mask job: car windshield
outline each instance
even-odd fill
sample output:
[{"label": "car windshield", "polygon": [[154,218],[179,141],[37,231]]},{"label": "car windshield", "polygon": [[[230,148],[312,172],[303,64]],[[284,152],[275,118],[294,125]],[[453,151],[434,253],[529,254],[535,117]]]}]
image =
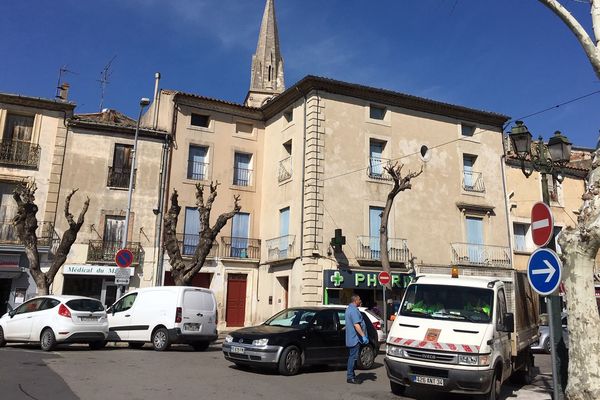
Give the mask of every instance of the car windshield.
[{"label": "car windshield", "polygon": [[317,312],[313,310],[299,309],[288,309],[279,313],[267,320],[264,324],[270,326],[279,326],[297,328],[301,328],[309,324]]},{"label": "car windshield", "polygon": [[440,285],[414,284],[408,287],[399,315],[423,318],[462,320],[478,323],[490,323],[493,309],[493,291],[489,289]]}]

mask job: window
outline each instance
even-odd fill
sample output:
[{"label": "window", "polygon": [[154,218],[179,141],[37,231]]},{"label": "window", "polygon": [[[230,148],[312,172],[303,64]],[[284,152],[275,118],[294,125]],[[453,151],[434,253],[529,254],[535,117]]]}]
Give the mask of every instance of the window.
[{"label": "window", "polygon": [[337,328],[335,317],[336,311],[334,310],[326,310],[318,312],[312,322],[313,328],[317,331],[335,331]]},{"label": "window", "polygon": [[288,110],[283,113],[284,119],[285,119],[287,123],[291,123],[293,120],[293,110]]},{"label": "window", "polygon": [[231,252],[229,256],[239,258],[248,258],[248,249],[249,225],[250,213],[235,213],[232,222],[232,229]]},{"label": "window", "polygon": [[375,207],[371,206],[373,207],[369,207],[369,235],[370,253],[371,259],[380,259],[380,238],[381,216],[385,208],[379,207]]},{"label": "window", "polygon": [[123,239],[125,227],[125,217],[121,216],[106,216],[105,221],[103,241],[107,246],[117,247],[121,245]]},{"label": "window", "polygon": [[555,226],[553,232],[553,237],[551,240],[554,242],[555,250],[557,254],[561,254],[562,252],[560,245],[558,244],[557,237],[560,232],[561,232],[562,228],[563,227]]},{"label": "window", "polygon": [[292,151],[292,139],[283,144],[283,159],[279,162],[278,177],[278,181],[282,182],[292,177],[292,157],[291,159]]},{"label": "window", "polygon": [[17,214],[17,206],[12,195],[17,186],[16,184],[4,182],[0,182],[0,240],[4,240],[9,239],[14,232],[14,228],[12,222],[13,217]]},{"label": "window", "polygon": [[45,299],[46,298],[36,298],[38,299],[33,299],[27,302],[20,306],[15,310],[15,314],[21,314],[38,311],[39,308],[42,303]]},{"label": "window", "polygon": [[383,179],[384,175],[384,167],[387,160],[382,158],[386,142],[384,141],[375,140],[371,139],[369,145],[370,143],[369,154],[369,177],[376,179]]},{"label": "window", "polygon": [[548,184],[548,191],[550,199],[550,204],[557,206],[562,206],[562,187],[561,183],[556,180],[551,174],[546,174],[546,180]]},{"label": "window", "polygon": [[513,226],[514,233],[515,251],[521,251],[523,252],[528,251],[527,239],[529,228],[529,224],[518,223],[514,223]]},{"label": "window", "polygon": [[192,113],[191,116],[191,125],[204,128],[208,128],[210,123],[210,117],[207,115]]},{"label": "window", "polygon": [[287,257],[289,248],[290,241],[289,234],[289,223],[290,209],[291,208],[287,207],[279,210],[279,227],[280,231],[279,246],[279,257],[283,258]]},{"label": "window", "polygon": [[112,311],[116,313],[119,312],[125,311],[131,309],[134,303],[137,296],[137,293],[133,293],[124,297],[115,304]]},{"label": "window", "polygon": [[30,116],[18,115],[9,113],[6,118],[5,127],[3,135],[3,141],[12,141],[31,142],[32,137],[34,117]]},{"label": "window", "polygon": [[132,165],[133,163],[133,146],[126,144],[115,144],[113,159],[113,165],[109,169],[109,173],[107,185],[109,187],[128,188]]},{"label": "window", "polygon": [[369,115],[371,119],[380,120],[384,120],[386,112],[386,108],[381,106],[371,105],[370,106]]},{"label": "window", "polygon": [[467,250],[468,252],[469,261],[473,263],[480,263],[484,261],[485,257],[485,252],[483,246],[484,241],[483,238],[483,219],[479,217],[466,217]]},{"label": "window", "polygon": [[462,136],[469,137],[470,137],[474,136],[475,128],[475,126],[465,124],[461,124],[461,132]]},{"label": "window", "polygon": [[251,124],[241,122],[237,122],[236,125],[236,133],[240,134],[251,135],[253,132],[253,125]]},{"label": "window", "polygon": [[496,318],[496,325],[498,332],[505,328],[505,321],[504,317],[507,312],[507,306],[506,301],[505,294],[503,289],[499,289],[497,297]]},{"label": "window", "polygon": [[467,155],[463,155],[463,180],[464,184],[463,186],[465,190],[474,190],[474,180],[475,182],[473,168],[476,158],[475,156]]},{"label": "window", "polygon": [[32,144],[33,132],[33,127],[34,117],[30,116],[18,115],[9,113],[6,118],[2,142],[0,148],[0,161],[11,163],[15,163],[30,166],[37,166],[39,158],[39,147]]},{"label": "window", "polygon": [[193,255],[195,252],[199,242],[199,233],[201,228],[200,223],[199,212],[196,207],[186,207],[185,210],[184,231],[183,244],[183,255]]},{"label": "window", "polygon": [[203,146],[198,146],[190,145],[189,150],[188,164],[187,175],[187,179],[198,180],[205,180],[207,177],[207,168],[208,164],[207,160],[208,148]]},{"label": "window", "polygon": [[250,186],[251,184],[252,171],[251,168],[251,161],[252,155],[244,153],[238,153],[236,152],[234,156],[234,171],[233,184],[239,186]]}]

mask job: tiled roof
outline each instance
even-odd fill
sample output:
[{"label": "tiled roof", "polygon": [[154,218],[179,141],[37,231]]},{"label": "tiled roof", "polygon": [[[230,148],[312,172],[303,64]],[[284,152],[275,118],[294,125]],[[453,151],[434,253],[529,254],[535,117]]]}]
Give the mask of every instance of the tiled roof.
[{"label": "tiled roof", "polygon": [[106,125],[111,125],[125,127],[136,127],[137,122],[133,119],[118,111],[109,109],[97,113],[77,114],[72,118],[76,120],[103,124]]}]

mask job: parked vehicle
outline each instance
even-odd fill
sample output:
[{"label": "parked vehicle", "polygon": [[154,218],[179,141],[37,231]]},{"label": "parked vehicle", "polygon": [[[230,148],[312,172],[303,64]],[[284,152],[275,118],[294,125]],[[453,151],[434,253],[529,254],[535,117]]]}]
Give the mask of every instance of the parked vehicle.
[{"label": "parked vehicle", "polygon": [[464,394],[484,394],[487,399],[493,400],[498,398],[502,383],[512,375],[525,383],[530,382],[533,376],[533,357],[529,347],[538,337],[537,296],[529,285],[525,272],[487,267],[464,267],[456,268],[426,267],[419,272],[438,273],[430,275],[418,275],[407,288],[402,304],[388,336],[385,362],[392,392],[401,395],[407,386]]},{"label": "parked vehicle", "polygon": [[99,349],[104,347],[108,332],[107,314],[102,303],[95,299],[79,296],[65,296],[49,295],[34,298],[24,303],[15,309],[3,315],[0,319],[0,348],[8,342],[39,342],[42,350],[47,351],[53,350],[58,343],[88,343],[91,349]]},{"label": "parked vehicle", "polygon": [[[239,329],[226,336],[222,349],[225,358],[239,366],[254,366],[275,368],[283,375],[296,375],[303,366],[313,364],[331,364],[347,362],[348,352],[345,346],[345,306],[318,306],[310,307],[289,308],[280,312],[261,325]],[[367,328],[369,344],[361,346],[357,366],[362,369],[372,368],[379,346],[376,331],[367,315],[362,312]]]},{"label": "parked vehicle", "polygon": [[215,296],[211,290],[195,287],[173,286],[163,286],[137,289],[128,293],[116,301],[108,310],[109,334],[108,341],[123,342],[128,342],[131,348],[140,348],[149,341],[158,352],[166,350],[174,343],[186,343],[192,345],[195,350],[206,350],[211,342],[217,339],[217,325],[218,319]]},{"label": "parked vehicle", "polygon": [[[539,325],[539,339],[532,344],[530,348],[534,351],[542,351],[548,354],[552,353],[551,352],[551,345],[549,327],[548,325]],[[568,339],[569,339],[569,335],[567,323],[567,319],[566,315],[562,315],[562,333],[563,339],[567,348],[568,348],[569,344]]]},{"label": "parked vehicle", "polygon": [[[359,310],[364,313],[362,314],[369,319],[375,329],[377,333],[377,337],[380,344],[385,342],[386,336],[383,331],[383,319],[379,316],[372,310],[365,307],[359,307]],[[325,305],[322,307],[346,307],[341,305]]]}]

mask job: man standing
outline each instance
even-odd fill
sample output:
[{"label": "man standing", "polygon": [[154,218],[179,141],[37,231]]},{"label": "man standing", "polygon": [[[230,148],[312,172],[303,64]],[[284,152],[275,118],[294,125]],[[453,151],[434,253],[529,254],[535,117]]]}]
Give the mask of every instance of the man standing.
[{"label": "man standing", "polygon": [[351,297],[351,302],[348,306],[345,312],[345,318],[346,332],[345,336],[346,346],[349,351],[349,356],[347,366],[347,383],[360,384],[361,382],[357,380],[354,372],[355,364],[358,358],[361,344],[367,344],[368,340],[365,322],[358,308],[361,304],[361,298],[356,294]]}]

